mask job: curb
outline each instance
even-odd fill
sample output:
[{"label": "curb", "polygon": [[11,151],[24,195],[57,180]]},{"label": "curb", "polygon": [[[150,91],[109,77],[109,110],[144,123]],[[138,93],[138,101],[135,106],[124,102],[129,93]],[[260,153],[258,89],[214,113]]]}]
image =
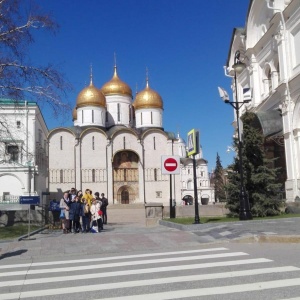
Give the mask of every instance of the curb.
[{"label": "curb", "polygon": [[[26,238],[27,236],[28,238],[28,233],[24,235],[22,235],[22,236],[10,239],[6,239],[0,240],[0,244],[3,243],[8,243],[17,241],[21,241],[21,240]],[[46,228],[47,230],[47,227],[44,227],[40,228],[34,231],[31,231],[29,234],[29,236],[31,236],[35,234],[45,230]]]},{"label": "curb", "polygon": [[285,235],[267,236],[263,235],[265,236],[257,236],[243,237],[231,240],[234,242],[241,243],[248,243],[252,242],[263,243],[300,243],[300,236],[290,235]]},{"label": "curb", "polygon": [[[300,235],[257,235],[253,234],[253,235],[224,240],[225,239],[219,240],[216,239],[213,243],[226,242],[247,243],[255,243],[253,242],[260,243],[300,243]],[[188,231],[198,231],[207,232],[211,230],[224,227],[228,223],[224,223],[206,224],[199,224],[185,225],[163,220],[159,220],[159,225],[187,232]],[[269,221],[267,220],[257,220],[260,222]],[[254,221],[246,221],[249,222],[256,222]],[[235,223],[237,222],[232,222]]]},{"label": "curb", "polygon": [[[45,227],[40,228],[34,231],[32,231],[29,233],[29,237],[40,232],[45,230],[46,229],[46,225]],[[15,239],[16,241],[20,241],[27,238],[28,237],[28,233],[24,235]]]},{"label": "curb", "polygon": [[169,221],[159,220],[159,225],[160,225],[171,228],[176,229],[183,231],[207,231],[218,228],[222,228],[222,227],[226,226],[227,223],[215,223],[197,224],[185,225],[172,222]]}]

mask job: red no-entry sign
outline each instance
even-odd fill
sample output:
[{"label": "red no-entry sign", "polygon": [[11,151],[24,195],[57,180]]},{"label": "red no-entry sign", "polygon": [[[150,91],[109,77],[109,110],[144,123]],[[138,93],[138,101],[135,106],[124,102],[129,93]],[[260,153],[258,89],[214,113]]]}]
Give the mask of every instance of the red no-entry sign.
[{"label": "red no-entry sign", "polygon": [[163,154],[162,159],[162,174],[180,174],[180,167],[179,169],[180,164],[180,160],[179,156],[164,156]]}]

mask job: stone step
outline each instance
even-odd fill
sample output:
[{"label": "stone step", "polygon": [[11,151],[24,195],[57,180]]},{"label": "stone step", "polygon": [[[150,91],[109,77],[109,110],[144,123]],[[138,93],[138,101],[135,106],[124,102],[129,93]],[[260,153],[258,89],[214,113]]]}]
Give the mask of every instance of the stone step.
[{"label": "stone step", "polygon": [[108,208],[106,208],[110,210],[117,209],[144,209],[145,206],[144,203],[138,203],[136,204],[109,204]]}]

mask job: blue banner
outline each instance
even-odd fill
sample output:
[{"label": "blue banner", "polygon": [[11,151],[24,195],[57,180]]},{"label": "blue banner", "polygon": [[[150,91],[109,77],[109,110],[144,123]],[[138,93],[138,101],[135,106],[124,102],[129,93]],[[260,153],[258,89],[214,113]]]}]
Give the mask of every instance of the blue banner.
[{"label": "blue banner", "polygon": [[40,204],[40,197],[38,196],[20,196],[20,204],[25,204],[36,205]]}]

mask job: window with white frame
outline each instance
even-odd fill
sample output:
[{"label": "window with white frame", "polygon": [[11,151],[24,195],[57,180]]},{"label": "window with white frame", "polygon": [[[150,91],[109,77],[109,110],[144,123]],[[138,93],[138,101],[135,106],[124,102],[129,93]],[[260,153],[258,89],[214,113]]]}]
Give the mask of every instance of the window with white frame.
[{"label": "window with white frame", "polygon": [[17,162],[19,161],[19,149],[18,145],[7,145],[6,148],[7,155],[8,153],[10,157],[9,158],[10,161]]}]

